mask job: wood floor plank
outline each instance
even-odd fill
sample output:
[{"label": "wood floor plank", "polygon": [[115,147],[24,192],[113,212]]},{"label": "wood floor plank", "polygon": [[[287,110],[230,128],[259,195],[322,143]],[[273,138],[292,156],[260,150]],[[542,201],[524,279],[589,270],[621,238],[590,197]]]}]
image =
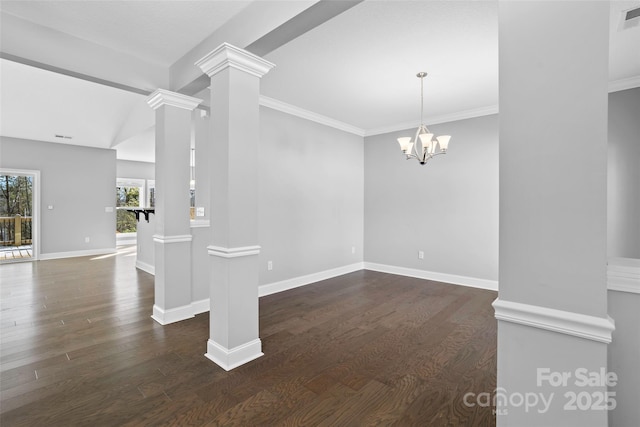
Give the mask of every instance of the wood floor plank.
[{"label": "wood floor plank", "polygon": [[10,426],[50,426],[263,425],[407,425],[496,425],[491,408],[468,408],[462,400],[465,392],[492,392],[495,388],[496,352],[496,325],[491,304],[494,292],[364,270],[260,298],[260,335],[265,355],[228,373],[204,357],[209,331],[209,313],[163,327],[150,318],[154,300],[153,276],[135,269],[131,248],[123,248],[114,256],[65,259],[0,265],[0,424]]}]

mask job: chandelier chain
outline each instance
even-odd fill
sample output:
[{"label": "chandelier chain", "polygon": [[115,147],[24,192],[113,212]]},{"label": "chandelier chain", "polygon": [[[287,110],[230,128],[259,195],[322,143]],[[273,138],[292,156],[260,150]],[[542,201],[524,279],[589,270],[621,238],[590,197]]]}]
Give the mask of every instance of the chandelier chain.
[{"label": "chandelier chain", "polygon": [[423,109],[423,86],[424,76],[422,76],[420,77],[421,83],[421,105],[420,122],[422,126],[424,123],[424,121],[423,116],[424,118]]}]

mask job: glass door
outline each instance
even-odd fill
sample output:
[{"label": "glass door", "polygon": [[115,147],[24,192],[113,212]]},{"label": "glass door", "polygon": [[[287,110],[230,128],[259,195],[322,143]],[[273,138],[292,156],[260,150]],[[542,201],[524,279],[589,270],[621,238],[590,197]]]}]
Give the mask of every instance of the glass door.
[{"label": "glass door", "polygon": [[18,171],[0,170],[0,262],[13,261],[27,261],[35,258],[35,240],[37,232],[34,204],[34,196],[36,173],[29,173]]}]

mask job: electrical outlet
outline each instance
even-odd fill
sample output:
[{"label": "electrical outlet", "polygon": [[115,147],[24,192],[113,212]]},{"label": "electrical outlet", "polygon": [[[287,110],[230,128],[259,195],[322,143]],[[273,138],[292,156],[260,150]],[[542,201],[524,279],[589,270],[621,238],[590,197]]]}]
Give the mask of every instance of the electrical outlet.
[{"label": "electrical outlet", "polygon": [[267,267],[268,271],[274,270],[273,269],[273,263],[272,261],[268,261],[267,263]]},{"label": "electrical outlet", "polygon": [[418,251],[418,258],[420,259],[424,259],[424,252],[422,251]]},{"label": "electrical outlet", "polygon": [[85,243],[90,243],[90,237],[85,237]]},{"label": "electrical outlet", "polygon": [[356,252],[356,247],[354,246],[352,246],[351,251],[352,254],[355,254]]}]

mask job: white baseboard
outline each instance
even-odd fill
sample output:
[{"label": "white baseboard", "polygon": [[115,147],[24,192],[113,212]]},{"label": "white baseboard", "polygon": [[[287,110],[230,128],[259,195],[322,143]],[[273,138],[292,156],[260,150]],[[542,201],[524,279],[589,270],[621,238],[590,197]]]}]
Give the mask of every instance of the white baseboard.
[{"label": "white baseboard", "polygon": [[136,260],[135,268],[136,266],[136,268],[148,273],[152,275],[155,275],[155,266],[152,265],[138,260]]},{"label": "white baseboard", "polygon": [[477,288],[495,291],[498,291],[498,281],[477,278],[457,275],[448,274],[395,266],[374,263],[368,262],[364,262],[364,269],[381,272],[417,278]]},{"label": "white baseboard", "polygon": [[39,257],[40,260],[46,260],[68,258],[76,257],[93,256],[110,254],[114,254],[118,251],[114,248],[104,248],[100,249],[96,249],[77,251],[61,252],[51,253],[41,253]]},{"label": "white baseboard", "polygon": [[136,245],[137,243],[137,238],[134,234],[132,237],[125,237],[119,238],[117,235],[116,242],[116,246],[125,246]]},{"label": "white baseboard", "polygon": [[[259,297],[267,296],[276,293],[300,287],[364,269],[443,282],[459,285],[492,290],[497,290],[497,282],[481,279],[425,271],[365,262],[356,263],[336,268],[259,286]],[[161,324],[167,324],[191,318],[198,314],[210,311],[210,302],[208,298],[192,302],[188,305],[164,311],[155,305],[152,318]],[[136,267],[153,274],[153,267],[143,263],[136,262]],[[152,271],[145,269],[149,267]]]},{"label": "white baseboard", "polygon": [[261,350],[261,340],[258,338],[240,346],[228,349],[210,339],[207,341],[207,352],[205,356],[224,369],[228,371],[263,356],[264,354]]},{"label": "white baseboard", "polygon": [[210,300],[208,297],[207,299],[197,300],[199,301],[194,301],[191,303],[192,311],[194,315],[210,311]]},{"label": "white baseboard", "polygon": [[364,269],[363,268],[363,263],[356,263],[354,264],[348,265],[307,275],[259,286],[259,296],[261,297],[307,285],[313,283]]},{"label": "white baseboard", "polygon": [[194,316],[192,304],[190,304],[170,309],[164,310],[154,304],[153,309],[153,313],[151,318],[160,324],[165,325],[188,319],[193,318]]},{"label": "white baseboard", "polygon": [[605,343],[610,343],[613,330],[615,330],[615,323],[611,317],[604,318],[528,304],[502,300],[498,298],[492,304],[495,310],[495,317],[499,320],[523,325]]},{"label": "white baseboard", "polygon": [[640,294],[640,259],[622,258],[609,258],[607,265],[607,284],[608,290]]}]

